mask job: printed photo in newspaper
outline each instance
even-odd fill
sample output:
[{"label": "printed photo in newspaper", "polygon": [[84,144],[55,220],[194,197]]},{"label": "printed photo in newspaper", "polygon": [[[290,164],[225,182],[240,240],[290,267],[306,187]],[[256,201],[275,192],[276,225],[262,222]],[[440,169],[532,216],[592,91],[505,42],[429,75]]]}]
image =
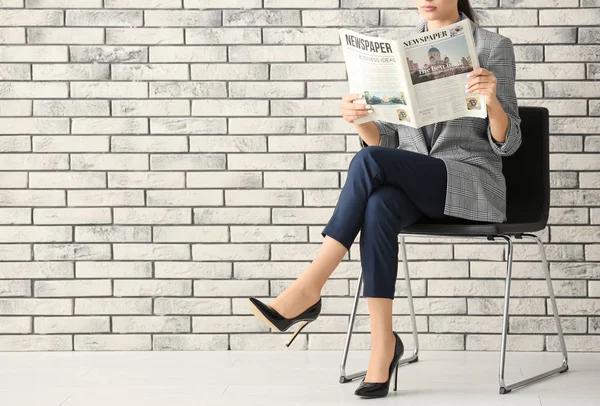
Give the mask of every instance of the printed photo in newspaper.
[{"label": "printed photo in newspaper", "polygon": [[348,74],[350,93],[364,93],[364,99],[354,101],[372,105],[373,113],[353,122],[359,124],[370,121],[379,120],[405,125],[415,128],[441,121],[451,120],[463,116],[488,117],[484,95],[478,94],[466,93],[465,86],[468,82],[467,73],[479,67],[468,19],[436,30],[419,33],[397,40],[366,36],[356,32],[344,29],[339,30]]}]

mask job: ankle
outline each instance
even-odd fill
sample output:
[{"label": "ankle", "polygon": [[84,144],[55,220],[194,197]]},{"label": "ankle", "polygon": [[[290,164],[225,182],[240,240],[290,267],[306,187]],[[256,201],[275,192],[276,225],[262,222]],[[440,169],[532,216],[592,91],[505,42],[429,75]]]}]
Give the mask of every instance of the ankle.
[{"label": "ankle", "polygon": [[297,286],[300,292],[307,297],[318,299],[321,295],[322,288],[321,287],[311,283],[297,282],[299,286]]},{"label": "ankle", "polygon": [[391,344],[389,343],[395,343],[395,336],[392,331],[388,334],[383,334],[375,336],[372,336],[371,342],[382,346],[379,348],[388,348]]}]

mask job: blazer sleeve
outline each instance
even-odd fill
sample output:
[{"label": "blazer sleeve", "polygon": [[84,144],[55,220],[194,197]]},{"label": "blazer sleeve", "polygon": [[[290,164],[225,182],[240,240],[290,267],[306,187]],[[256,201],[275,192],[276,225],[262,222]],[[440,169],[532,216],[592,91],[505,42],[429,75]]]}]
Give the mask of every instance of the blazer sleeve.
[{"label": "blazer sleeve", "polygon": [[494,140],[491,133],[491,127],[488,120],[488,124],[487,133],[490,144],[495,153],[501,156],[508,156],[514,154],[521,144],[521,131],[520,126],[521,120],[518,111],[518,106],[515,91],[516,68],[515,61],[514,50],[512,42],[508,37],[502,36],[492,47],[488,61],[488,70],[494,74],[497,80],[496,95],[505,113],[507,114],[509,122],[505,141],[501,143]]},{"label": "blazer sleeve", "polygon": [[[392,123],[385,122],[377,120],[372,121],[375,123],[379,131],[380,135],[380,141],[379,146],[398,148],[399,144],[399,138],[397,128],[397,126]],[[360,136],[358,135],[361,147],[364,148],[368,146]]]}]

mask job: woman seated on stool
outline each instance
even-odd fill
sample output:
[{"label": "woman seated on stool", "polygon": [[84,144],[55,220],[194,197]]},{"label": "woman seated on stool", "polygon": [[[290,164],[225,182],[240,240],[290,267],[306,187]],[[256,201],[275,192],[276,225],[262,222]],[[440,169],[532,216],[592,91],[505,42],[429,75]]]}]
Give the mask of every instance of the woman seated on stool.
[{"label": "woman seated on stool", "polygon": [[[506,189],[501,157],[513,154],[521,144],[520,120],[515,92],[515,62],[513,46],[509,38],[481,28],[473,22],[473,14],[468,0],[414,0],[423,20],[411,33],[438,29],[465,19],[469,19],[481,68],[470,71],[467,92],[485,95],[488,118],[464,117],[417,129],[378,121],[354,125],[360,137],[361,148],[351,161],[347,178],[332,216],[322,232],[324,240],[319,252],[308,268],[283,292],[268,305],[250,297],[250,308],[264,324],[283,332],[293,324],[301,322],[289,343],[306,324],[316,319],[321,309],[321,289],[361,231],[360,250],[364,282],[363,296],[368,298],[371,334],[371,351],[367,373],[354,394],[367,397],[380,397],[388,394],[391,375],[396,369],[404,348],[399,336],[392,330],[392,305],[398,268],[398,232],[425,216],[434,219],[453,217],[477,221],[501,223],[506,221]],[[350,123],[371,113],[370,106],[353,101],[362,98],[361,94],[347,94],[342,99],[340,109],[344,119]]]}]

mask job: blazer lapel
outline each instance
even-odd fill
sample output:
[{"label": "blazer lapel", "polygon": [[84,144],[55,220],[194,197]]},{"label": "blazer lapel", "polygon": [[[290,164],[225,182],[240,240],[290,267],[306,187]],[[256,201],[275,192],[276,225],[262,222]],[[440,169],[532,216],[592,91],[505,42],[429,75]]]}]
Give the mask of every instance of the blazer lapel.
[{"label": "blazer lapel", "polygon": [[[417,144],[417,149],[421,152],[427,154],[430,152],[427,148],[424,137],[424,135],[421,128],[417,128],[417,132],[419,137],[419,141]],[[433,150],[435,143],[444,124],[443,122],[435,122],[434,125],[434,129],[432,137],[432,144],[431,149]],[[414,34],[421,32],[425,32],[426,24],[426,20],[423,19],[418,22],[415,27],[413,31]],[[468,20],[471,31],[475,38],[475,26],[472,20],[467,17],[464,13],[459,11],[461,16],[461,20]]]}]

